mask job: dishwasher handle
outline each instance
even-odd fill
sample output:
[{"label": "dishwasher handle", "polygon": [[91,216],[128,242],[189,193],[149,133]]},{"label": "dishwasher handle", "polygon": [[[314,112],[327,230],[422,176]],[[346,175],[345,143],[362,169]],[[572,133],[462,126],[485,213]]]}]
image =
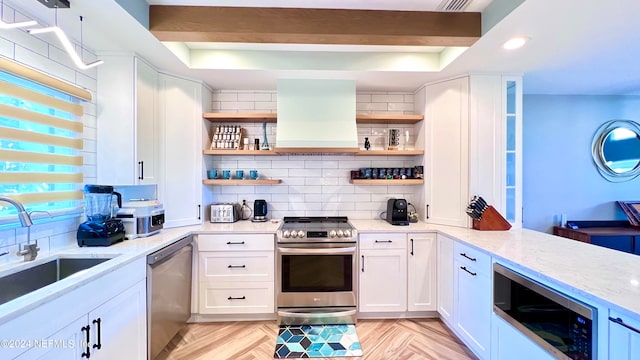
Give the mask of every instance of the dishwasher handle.
[{"label": "dishwasher handle", "polygon": [[179,240],[174,243],[163,248],[147,256],[147,264],[152,267],[158,263],[169,257],[183,248],[192,244],[193,240],[191,236],[189,236]]}]

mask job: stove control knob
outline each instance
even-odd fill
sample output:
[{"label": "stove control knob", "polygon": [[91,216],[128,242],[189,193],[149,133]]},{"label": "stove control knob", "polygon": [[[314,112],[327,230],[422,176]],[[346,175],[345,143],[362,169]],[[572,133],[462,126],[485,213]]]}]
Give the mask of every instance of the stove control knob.
[{"label": "stove control knob", "polygon": [[283,233],[283,237],[285,238],[289,238],[291,235],[290,231],[286,230]]},{"label": "stove control knob", "polygon": [[351,231],[347,229],[343,231],[343,234],[345,238],[351,237]]},{"label": "stove control knob", "polygon": [[344,233],[343,234],[343,230],[339,229],[337,232],[337,236],[339,237],[343,237]]},{"label": "stove control knob", "polygon": [[299,231],[298,232],[298,236],[299,238],[303,238],[305,235],[305,233],[301,230]]},{"label": "stove control knob", "polygon": [[335,238],[337,235],[335,230],[331,230],[329,233],[329,237],[331,238]]},{"label": "stove control knob", "polygon": [[298,234],[297,231],[293,230],[292,230],[290,235],[291,235],[292,238],[296,238]]}]

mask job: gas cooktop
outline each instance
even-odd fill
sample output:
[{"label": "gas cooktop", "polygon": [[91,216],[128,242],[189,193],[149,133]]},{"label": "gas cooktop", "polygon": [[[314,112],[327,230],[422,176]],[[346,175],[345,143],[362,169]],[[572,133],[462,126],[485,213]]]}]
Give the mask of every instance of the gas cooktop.
[{"label": "gas cooktop", "polygon": [[283,223],[277,231],[277,236],[278,242],[354,242],[357,235],[355,228],[348,222],[348,217],[284,217]]}]

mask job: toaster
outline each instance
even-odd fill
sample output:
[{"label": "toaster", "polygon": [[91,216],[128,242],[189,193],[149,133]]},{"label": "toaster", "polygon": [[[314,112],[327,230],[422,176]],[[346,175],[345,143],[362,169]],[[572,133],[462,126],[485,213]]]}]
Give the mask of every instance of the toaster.
[{"label": "toaster", "polygon": [[238,203],[213,203],[210,208],[210,222],[215,223],[232,223],[237,221],[241,219],[241,205]]}]

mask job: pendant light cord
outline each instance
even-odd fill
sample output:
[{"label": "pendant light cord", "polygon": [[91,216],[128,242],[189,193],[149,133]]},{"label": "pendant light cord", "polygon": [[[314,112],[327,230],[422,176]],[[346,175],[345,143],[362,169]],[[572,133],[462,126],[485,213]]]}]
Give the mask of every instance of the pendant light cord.
[{"label": "pendant light cord", "polygon": [[84,54],[83,47],[83,16],[79,16],[80,22],[80,51],[81,49],[80,56],[81,60],[84,61],[83,58],[83,52]]}]

